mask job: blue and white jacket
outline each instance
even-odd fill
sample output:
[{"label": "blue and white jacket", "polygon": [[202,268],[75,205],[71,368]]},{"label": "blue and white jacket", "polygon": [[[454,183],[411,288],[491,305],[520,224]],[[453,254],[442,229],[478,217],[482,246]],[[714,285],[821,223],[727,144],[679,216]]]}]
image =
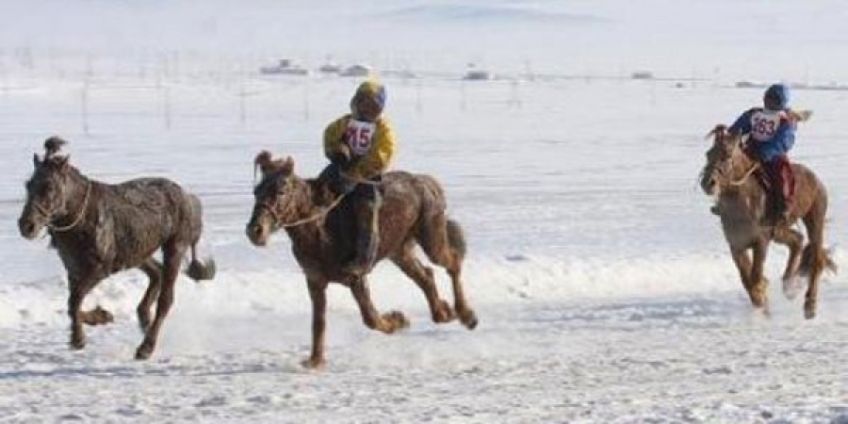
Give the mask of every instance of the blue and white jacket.
[{"label": "blue and white jacket", "polygon": [[788,109],[774,111],[762,108],[753,108],[741,114],[730,128],[730,133],[741,135],[750,135],[751,140],[749,144],[762,162],[769,162],[777,157],[784,155],[793,147],[795,140],[796,122]]}]

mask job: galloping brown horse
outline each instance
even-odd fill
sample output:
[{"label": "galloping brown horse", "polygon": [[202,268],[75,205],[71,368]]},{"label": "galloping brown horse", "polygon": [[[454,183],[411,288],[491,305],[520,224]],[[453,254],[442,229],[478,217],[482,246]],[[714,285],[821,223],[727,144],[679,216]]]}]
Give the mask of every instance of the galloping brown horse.
[{"label": "galloping brown horse", "polygon": [[[294,174],[294,163],[291,158],[274,160],[269,152],[263,152],[256,156],[255,164],[261,169],[262,179],[254,190],[255,206],[245,232],[253,244],[263,247],[273,231],[284,228],[292,241],[292,250],[306,277],[313,308],[311,357],[303,364],[311,368],[323,366],[326,304],[325,291],[329,282],[337,282],[349,287],[359,307],[366,327],[389,334],[408,326],[408,320],[401,312],[395,311],[380,315],[372,304],[366,278],[347,274],[341,269],[352,248],[345,240],[353,239],[349,216],[342,198],[333,198],[324,181],[313,179],[304,180]],[[459,224],[447,218],[445,198],[440,185],[432,177],[401,172],[389,172],[383,178],[384,201],[379,218],[380,237],[377,260],[388,258],[419,286],[425,294],[434,323],[445,323],[458,318],[469,329],[475,328],[478,322],[475,314],[466,301],[460,277],[466,246]],[[421,263],[414,253],[415,245],[420,246],[431,261],[446,269],[451,278],[455,300],[454,309],[438,295],[432,269]]]},{"label": "galloping brown horse", "polygon": [[[713,146],[706,152],[707,162],[701,174],[701,186],[706,194],[716,196],[723,231],[744,286],[754,307],[768,312],[767,280],[763,275],[763,266],[770,240],[786,245],[791,250],[783,277],[784,291],[791,298],[790,284],[797,275],[808,275],[808,285],[804,306],[804,316],[809,319],[815,317],[819,278],[825,268],[836,269],[823,246],[824,230],[828,201],[825,187],[812,171],[803,165],[796,163],[792,165],[796,182],[795,199],[789,210],[790,220],[776,225],[767,218],[767,205],[766,192],[757,177],[757,164],[744,153],[742,146],[742,138],[728,133],[725,126],[719,125],[708,134],[713,137]],[[799,219],[803,221],[809,242],[803,247],[804,235],[791,227]],[[753,262],[747,251],[753,250]]]},{"label": "galloping brown horse", "polygon": [[[152,354],[163,322],[173,302],[175,281],[185,252],[190,248],[192,257],[187,274],[194,280],[212,279],[216,270],[211,260],[204,264],[197,259],[196,248],[202,229],[200,200],[172,181],[161,178],[142,178],[115,185],[101,183],[86,177],[69,163],[69,157],[56,154],[65,141],[53,136],[45,142],[46,153],[43,159],[34,154],[34,173],[26,185],[27,199],[18,223],[21,236],[33,240],[46,226],[52,246],[56,248],[68,274],[69,290],[68,311],[71,321],[70,347],[80,350],[86,344],[82,324],[95,325],[110,322],[113,315],[99,307],[93,311],[80,311],[84,298],[101,280],[121,270],[137,267],[149,277],[150,283],[137,309],[140,327],[145,336],[135,355],[137,359],[146,359]],[[152,257],[159,248],[163,252],[164,265]],[[150,309],[155,300],[157,304],[156,316],[151,324]]]}]

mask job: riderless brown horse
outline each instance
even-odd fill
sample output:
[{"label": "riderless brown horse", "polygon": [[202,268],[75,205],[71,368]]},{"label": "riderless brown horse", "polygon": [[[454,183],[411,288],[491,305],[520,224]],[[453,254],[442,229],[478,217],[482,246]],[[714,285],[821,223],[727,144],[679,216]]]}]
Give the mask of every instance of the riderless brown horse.
[{"label": "riderless brown horse", "polygon": [[[294,174],[294,161],[290,158],[274,160],[269,152],[260,152],[254,163],[261,169],[262,179],[254,190],[255,205],[245,232],[253,244],[263,247],[274,230],[285,229],[292,241],[292,249],[295,257],[305,274],[313,308],[311,357],[303,363],[310,369],[324,364],[324,338],[326,322],[326,289],[329,282],[337,282],[349,287],[359,307],[363,321],[370,328],[389,334],[408,326],[408,320],[401,312],[395,311],[380,315],[372,303],[366,278],[347,274],[342,270],[345,259],[351,255],[352,227],[343,197],[333,197],[325,182],[317,179],[302,179]],[[434,323],[450,322],[457,317],[469,329],[474,329],[478,321],[465,298],[461,281],[462,263],[467,249],[460,225],[447,217],[445,197],[442,188],[432,177],[401,172],[389,172],[383,177],[384,203],[380,209],[378,261],[387,257],[424,291]],[[420,246],[431,262],[446,269],[451,278],[455,301],[453,309],[438,294],[432,269],[424,265],[415,255],[415,246]]]},{"label": "riderless brown horse", "polygon": [[[71,348],[80,349],[86,344],[82,324],[95,325],[110,322],[113,315],[99,307],[92,311],[80,311],[84,298],[98,283],[110,275],[125,269],[138,268],[149,277],[150,283],[137,309],[140,327],[145,336],[136,353],[136,359],[147,359],[153,352],[161,326],[173,302],[175,281],[185,253],[190,248],[192,258],[187,273],[194,280],[211,279],[215,274],[214,262],[210,260],[205,265],[197,259],[196,248],[202,229],[200,200],[172,181],[161,178],[141,178],[115,185],[103,183],[87,178],[69,163],[69,157],[57,155],[64,141],[54,136],[45,142],[46,153],[43,159],[34,154],[34,173],[26,184],[27,200],[18,222],[21,236],[33,240],[45,226],[67,272],[69,287],[68,313],[71,320]],[[150,309],[155,300],[157,305],[155,318],[151,324]],[[152,257],[161,248],[164,265]]]}]

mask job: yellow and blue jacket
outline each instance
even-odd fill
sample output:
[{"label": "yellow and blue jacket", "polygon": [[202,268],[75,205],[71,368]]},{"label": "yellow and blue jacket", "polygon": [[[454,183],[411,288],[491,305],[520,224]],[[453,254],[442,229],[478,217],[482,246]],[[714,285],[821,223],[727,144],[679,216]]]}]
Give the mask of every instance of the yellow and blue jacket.
[{"label": "yellow and blue jacket", "polygon": [[352,166],[345,171],[354,178],[371,179],[384,173],[388,168],[396,150],[395,134],[388,121],[382,115],[371,125],[355,120],[351,114],[347,114],[329,124],[324,133],[324,149],[326,157],[330,160],[346,148],[351,152]]}]

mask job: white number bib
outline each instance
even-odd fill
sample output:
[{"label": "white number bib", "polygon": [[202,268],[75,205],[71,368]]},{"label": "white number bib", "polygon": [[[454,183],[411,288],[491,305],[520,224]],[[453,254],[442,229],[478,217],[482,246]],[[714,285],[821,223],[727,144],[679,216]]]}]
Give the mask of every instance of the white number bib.
[{"label": "white number bib", "polygon": [[358,121],[359,120],[349,119],[345,135],[345,141],[350,148],[352,153],[357,156],[361,156],[365,154],[369,151],[376,128],[376,124],[372,122]]},{"label": "white number bib", "polygon": [[771,139],[776,133],[781,123],[781,121],[785,116],[782,111],[774,111],[760,110],[753,113],[751,117],[751,122],[752,128],[751,135],[757,142],[763,142]]}]

